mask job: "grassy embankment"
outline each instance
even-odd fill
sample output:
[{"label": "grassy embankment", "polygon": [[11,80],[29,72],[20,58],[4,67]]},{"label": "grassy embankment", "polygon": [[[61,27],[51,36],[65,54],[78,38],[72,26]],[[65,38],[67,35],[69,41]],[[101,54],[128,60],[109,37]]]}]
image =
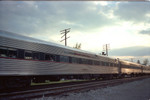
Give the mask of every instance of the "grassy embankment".
[{"label": "grassy embankment", "polygon": [[86,80],[65,80],[55,81],[51,81],[47,80],[43,83],[33,83],[32,81],[31,86],[36,85],[40,85],[53,84],[62,83],[71,82],[75,82],[84,81],[88,81]]}]

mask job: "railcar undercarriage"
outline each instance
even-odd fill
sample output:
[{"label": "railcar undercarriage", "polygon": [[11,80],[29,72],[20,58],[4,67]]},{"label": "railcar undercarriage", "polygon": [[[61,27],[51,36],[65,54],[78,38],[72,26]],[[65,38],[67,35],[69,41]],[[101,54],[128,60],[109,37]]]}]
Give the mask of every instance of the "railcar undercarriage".
[{"label": "railcar undercarriage", "polygon": [[52,81],[59,81],[63,79],[64,80],[70,80],[74,79],[79,80],[106,80],[116,78],[134,77],[146,75],[147,74],[142,73],[144,74],[138,73],[132,73],[130,74],[122,74],[121,76],[118,74],[80,74],[64,75],[38,75],[34,76],[36,75],[32,76],[1,76],[0,79],[0,89],[16,88],[24,87],[28,87],[31,86],[31,82],[36,83],[43,83],[47,81],[45,80]]}]

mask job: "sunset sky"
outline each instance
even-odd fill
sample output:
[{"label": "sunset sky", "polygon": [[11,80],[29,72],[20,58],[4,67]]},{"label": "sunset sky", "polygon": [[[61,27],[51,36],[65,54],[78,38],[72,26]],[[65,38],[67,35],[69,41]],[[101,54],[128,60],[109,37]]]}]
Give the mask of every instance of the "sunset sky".
[{"label": "sunset sky", "polygon": [[0,30],[3,30],[12,32],[25,35],[43,40],[50,41],[60,44],[64,44],[64,42],[60,42],[61,38],[60,31],[64,29],[71,28],[70,33],[68,33],[69,38],[68,41],[68,46],[73,47],[77,42],[82,44],[81,49],[88,51],[93,51],[91,52],[99,53],[103,51],[103,44],[110,44],[110,50],[112,50],[129,47],[139,46],[146,47],[150,47],[150,2],[128,2],[122,1],[124,2],[106,1],[49,1],[37,1],[39,2],[31,1],[0,1]]}]

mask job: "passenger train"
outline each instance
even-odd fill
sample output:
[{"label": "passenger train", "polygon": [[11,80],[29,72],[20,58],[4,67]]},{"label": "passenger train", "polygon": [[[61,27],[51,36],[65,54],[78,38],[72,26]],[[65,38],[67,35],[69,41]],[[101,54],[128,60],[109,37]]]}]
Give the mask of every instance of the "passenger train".
[{"label": "passenger train", "polygon": [[150,73],[150,69],[143,65],[121,60],[99,55],[89,52],[73,48],[60,45],[50,42],[44,41],[29,37],[9,32],[1,30],[0,31],[0,89],[4,88],[19,87],[26,86],[30,86],[31,82],[43,82],[46,80],[54,81],[58,81],[61,79],[98,79],[102,78],[105,79],[115,77],[123,77],[127,75],[133,76],[138,75],[148,74]]}]

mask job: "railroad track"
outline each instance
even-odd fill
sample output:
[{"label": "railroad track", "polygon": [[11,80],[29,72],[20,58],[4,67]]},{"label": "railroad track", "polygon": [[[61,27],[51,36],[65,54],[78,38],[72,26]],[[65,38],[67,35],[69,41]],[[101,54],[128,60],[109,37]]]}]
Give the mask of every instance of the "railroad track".
[{"label": "railroad track", "polygon": [[64,94],[70,92],[76,92],[87,91],[93,89],[101,88],[109,86],[112,86],[124,83],[133,81],[142,79],[147,78],[149,78],[150,76],[143,76],[141,77],[135,77],[131,78],[117,79],[112,80],[98,81],[94,81],[86,83],[75,84],[71,85],[73,84],[68,84],[68,87],[67,85],[63,86],[49,87],[35,89],[31,90],[27,90],[15,92],[9,93],[1,93],[0,96],[0,100],[28,100],[32,98],[37,98],[45,96],[56,95]]}]

